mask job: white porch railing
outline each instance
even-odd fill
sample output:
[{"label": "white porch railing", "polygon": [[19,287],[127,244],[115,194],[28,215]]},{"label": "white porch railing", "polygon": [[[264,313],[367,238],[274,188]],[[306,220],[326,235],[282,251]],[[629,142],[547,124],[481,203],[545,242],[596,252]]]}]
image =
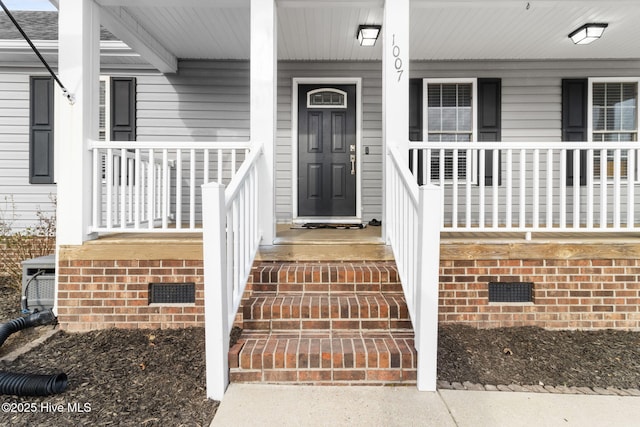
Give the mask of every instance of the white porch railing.
[{"label": "white porch railing", "polygon": [[227,187],[219,183],[210,183],[202,185],[203,199],[203,241],[205,297],[207,394],[209,398],[221,400],[228,384],[228,361],[229,339],[232,325],[241,300],[262,235],[259,226],[258,185],[259,187],[258,164],[263,154],[262,146],[251,150],[249,155]]},{"label": "white porch railing", "polygon": [[386,231],[387,241],[392,247],[415,334],[415,344],[418,360],[417,384],[420,391],[435,391],[436,386],[439,260],[441,204],[441,190],[434,186],[423,186],[419,187],[406,164],[406,156],[401,154],[394,146],[388,149],[386,167]]},{"label": "white porch railing", "polygon": [[92,232],[186,232],[201,231],[202,211],[200,192],[200,185],[214,180],[219,183],[229,183],[248,153],[249,144],[242,142],[227,143],[215,142],[131,142],[111,141],[107,142],[93,142],[90,148],[93,153],[93,163]]},{"label": "white porch railing", "polygon": [[625,232],[638,231],[640,226],[640,176],[638,172],[638,159],[640,148],[637,142],[568,142],[546,143],[492,142],[454,143],[411,142],[410,147],[410,163],[419,183],[440,185],[444,192],[442,226],[447,231],[598,232]]}]

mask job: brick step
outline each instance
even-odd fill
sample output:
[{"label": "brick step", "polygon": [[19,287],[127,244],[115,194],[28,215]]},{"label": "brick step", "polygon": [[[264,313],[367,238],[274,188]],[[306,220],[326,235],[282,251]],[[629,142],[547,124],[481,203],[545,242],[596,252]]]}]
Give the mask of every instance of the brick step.
[{"label": "brick step", "polygon": [[416,356],[413,331],[331,331],[267,332],[245,331],[239,340],[229,352],[230,380],[234,382],[253,382],[303,384],[357,384],[362,385],[385,384],[416,384]]},{"label": "brick step", "polygon": [[401,293],[402,289],[395,263],[391,262],[364,262],[310,263],[286,262],[259,262],[253,265],[251,280],[253,292],[289,293],[364,293]]},{"label": "brick step", "polygon": [[291,330],[326,329],[330,330],[349,329],[359,330],[386,329],[411,329],[411,324],[405,299],[403,294],[335,294],[331,295],[325,294],[275,294],[254,293],[251,299],[243,308],[244,328],[254,330]]}]

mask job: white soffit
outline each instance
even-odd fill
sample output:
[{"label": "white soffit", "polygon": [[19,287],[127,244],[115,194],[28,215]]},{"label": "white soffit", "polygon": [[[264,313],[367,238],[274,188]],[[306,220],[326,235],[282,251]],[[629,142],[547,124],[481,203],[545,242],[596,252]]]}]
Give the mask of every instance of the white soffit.
[{"label": "white soffit", "polygon": [[[640,58],[639,42],[640,38],[640,1],[574,1],[570,0],[546,1],[489,1],[467,2],[453,0],[449,2],[417,2],[411,13],[411,58],[421,60],[510,59],[581,59],[604,58]],[[591,45],[575,46],[568,37],[568,33],[588,22],[602,22],[610,24],[602,38]]]},{"label": "white soffit", "polygon": [[[410,58],[416,60],[466,60],[487,59],[504,60],[640,58],[640,0],[557,0],[553,1],[493,0],[412,0]],[[183,1],[143,0],[125,2],[121,0],[98,0],[105,7],[122,6],[157,41],[178,58],[199,59],[249,59],[250,16],[248,1],[232,2],[187,0]],[[373,48],[359,47],[356,38],[358,24],[383,24],[383,1],[329,0],[278,0],[278,57],[282,60],[380,60],[382,55],[382,39]],[[601,40],[587,46],[575,46],[566,35],[586,22],[605,22],[609,24]]]}]

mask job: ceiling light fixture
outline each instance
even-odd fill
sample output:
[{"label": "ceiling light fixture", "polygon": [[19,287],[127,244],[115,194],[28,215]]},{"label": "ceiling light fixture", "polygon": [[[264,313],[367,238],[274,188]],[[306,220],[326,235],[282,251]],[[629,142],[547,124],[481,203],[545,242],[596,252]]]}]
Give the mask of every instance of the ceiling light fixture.
[{"label": "ceiling light fixture", "polygon": [[357,38],[361,46],[374,46],[379,35],[381,29],[381,25],[359,25],[357,33]]},{"label": "ceiling light fixture", "polygon": [[574,44],[588,44],[593,42],[601,37],[604,31],[608,27],[608,23],[587,23],[574,31],[567,36],[571,38]]}]

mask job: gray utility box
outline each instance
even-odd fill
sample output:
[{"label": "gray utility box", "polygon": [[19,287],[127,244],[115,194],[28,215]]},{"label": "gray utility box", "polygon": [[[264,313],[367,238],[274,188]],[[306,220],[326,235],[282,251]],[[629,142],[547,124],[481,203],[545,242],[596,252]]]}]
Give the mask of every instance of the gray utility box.
[{"label": "gray utility box", "polygon": [[29,311],[36,310],[53,309],[55,293],[55,255],[49,255],[28,260],[22,262],[23,273],[22,280],[22,296],[26,295]]}]

